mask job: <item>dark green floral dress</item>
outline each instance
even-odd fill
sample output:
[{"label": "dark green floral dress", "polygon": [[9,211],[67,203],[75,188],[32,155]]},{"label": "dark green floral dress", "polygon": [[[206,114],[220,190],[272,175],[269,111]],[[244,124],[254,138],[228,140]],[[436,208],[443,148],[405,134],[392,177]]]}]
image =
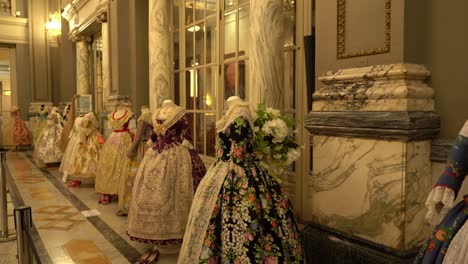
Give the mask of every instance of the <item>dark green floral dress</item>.
[{"label": "dark green floral dress", "polygon": [[219,133],[217,141],[217,163],[231,161],[235,164],[231,166],[218,195],[206,233],[200,255],[199,263],[303,263],[303,254],[298,231],[291,205],[283,189],[260,165],[253,155],[252,142],[253,132],[247,120],[243,117],[237,117],[225,132]]}]

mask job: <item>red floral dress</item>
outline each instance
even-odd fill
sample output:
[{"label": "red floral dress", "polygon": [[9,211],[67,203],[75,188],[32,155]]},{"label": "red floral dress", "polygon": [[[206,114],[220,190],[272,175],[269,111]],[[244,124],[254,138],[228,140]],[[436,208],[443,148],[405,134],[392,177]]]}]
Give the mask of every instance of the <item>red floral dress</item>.
[{"label": "red floral dress", "polygon": [[14,140],[14,144],[17,146],[24,146],[31,145],[31,134],[29,130],[26,125],[25,121],[17,113],[14,115],[13,134]]}]

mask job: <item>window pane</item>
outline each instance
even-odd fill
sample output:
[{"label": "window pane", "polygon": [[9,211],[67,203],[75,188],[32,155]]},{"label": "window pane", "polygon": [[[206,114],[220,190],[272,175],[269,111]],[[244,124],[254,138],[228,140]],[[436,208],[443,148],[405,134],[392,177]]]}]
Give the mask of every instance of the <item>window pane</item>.
[{"label": "window pane", "polygon": [[250,0],[239,0],[239,4],[241,4],[245,2],[248,2]]},{"label": "window pane", "polygon": [[195,92],[196,86],[196,80],[195,76],[196,72],[195,70],[190,70],[186,71],[186,109],[194,109],[195,105],[194,104],[195,95],[196,91]]},{"label": "window pane", "polygon": [[206,29],[206,64],[210,63],[215,62],[216,54],[216,21],[215,19],[211,19],[206,22],[205,31]]},{"label": "window pane", "polygon": [[194,22],[193,17],[193,0],[185,0],[185,25],[186,25],[190,24]]},{"label": "window pane", "polygon": [[205,115],[206,135],[206,155],[211,156],[215,156],[215,137],[216,133],[215,129],[216,117],[215,113],[206,113]]},{"label": "window pane", "polygon": [[172,8],[173,8],[173,19],[172,24],[175,30],[179,28],[179,14],[180,0],[174,0],[174,4]]},{"label": "window pane", "polygon": [[194,121],[194,113],[188,112],[187,114],[188,122],[190,130],[190,134],[193,140],[191,143],[194,145],[195,145],[195,138],[196,134],[195,136]]},{"label": "window pane", "polygon": [[196,21],[200,21],[200,20],[204,19],[205,15],[205,0],[195,0],[195,17]]},{"label": "window pane", "polygon": [[227,9],[233,6],[237,3],[237,0],[225,0],[225,9]]},{"label": "window pane", "polygon": [[217,6],[217,1],[215,0],[206,0],[206,15],[207,17],[211,15],[216,14]]},{"label": "window pane", "polygon": [[230,97],[235,95],[235,89],[236,69],[235,62],[232,63],[224,65],[224,98],[226,99]]},{"label": "window pane", "polygon": [[198,153],[204,154],[204,144],[205,140],[204,135],[205,135],[204,130],[204,114],[198,113],[194,115],[196,115],[195,124],[196,134],[196,138],[194,139],[195,145],[194,145]]},{"label": "window pane", "polygon": [[180,66],[179,67],[180,62],[179,55],[179,31],[175,31],[173,34],[173,55],[174,59],[173,64],[175,70],[178,70]]},{"label": "window pane", "polygon": [[295,6],[293,2],[285,12],[285,39],[284,46],[290,46],[295,44],[295,23],[296,25],[295,17]]},{"label": "window pane", "polygon": [[185,43],[186,61],[186,67],[191,67],[194,62],[193,52],[194,33],[187,30],[185,32]]},{"label": "window pane", "polygon": [[216,90],[215,90],[217,86],[216,83],[216,77],[217,67],[209,67],[211,68],[206,68],[205,72],[204,95],[204,109],[207,110],[216,110]]},{"label": "window pane", "polygon": [[235,57],[236,45],[236,23],[237,11],[234,12],[225,16],[225,23],[224,28],[225,26],[224,37],[224,57],[225,59]]},{"label": "window pane", "polygon": [[204,70],[202,69],[198,69],[192,72],[196,73],[195,74],[194,79],[195,77],[195,81],[196,87],[195,85],[193,93],[194,97],[195,107],[197,109],[203,109],[204,100],[203,99],[204,92],[203,89],[205,84],[204,83],[204,76],[203,74]]},{"label": "window pane", "polygon": [[248,84],[248,63],[245,61],[239,61],[239,74],[238,72],[239,83],[238,81],[239,86],[237,90],[237,95],[243,99],[247,98],[246,97],[246,93]]},{"label": "window pane", "polygon": [[204,31],[202,30],[203,26],[203,24],[197,24],[194,29],[195,31],[195,52],[196,52],[194,65],[200,65],[204,64]]},{"label": "window pane", "polygon": [[293,51],[287,51],[289,52],[284,52],[284,67],[283,71],[284,75],[284,90],[285,94],[284,103],[284,108],[287,109],[294,109],[295,107],[295,52]]},{"label": "window pane", "polygon": [[243,55],[248,54],[249,42],[249,26],[250,28],[249,19],[249,6],[240,9],[239,12],[239,56]]},{"label": "window pane", "polygon": [[174,74],[173,72],[174,88],[174,95],[175,103],[179,105],[180,105],[180,74],[179,72],[175,72]]}]

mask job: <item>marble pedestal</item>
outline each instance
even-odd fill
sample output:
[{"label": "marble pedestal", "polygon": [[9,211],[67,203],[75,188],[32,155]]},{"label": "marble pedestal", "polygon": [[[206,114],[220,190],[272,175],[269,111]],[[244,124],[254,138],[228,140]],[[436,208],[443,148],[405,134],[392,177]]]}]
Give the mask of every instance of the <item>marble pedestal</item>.
[{"label": "marble pedestal", "polygon": [[[424,222],[425,209],[424,202],[431,189],[431,168],[430,153],[431,139],[437,136],[440,124],[439,118],[434,112],[433,90],[423,82],[429,76],[429,72],[424,66],[408,64],[394,64],[343,70],[330,73],[319,79],[327,85],[314,94],[313,110],[306,119],[306,126],[313,136],[313,168],[312,191],[310,203],[311,211],[307,218],[317,229],[310,226],[310,230],[320,230],[311,233],[331,233],[336,232],[346,237],[341,246],[348,245],[352,246],[355,241],[362,241],[361,245],[354,249],[359,256],[358,248],[381,248],[395,256],[407,256],[406,252],[414,252],[427,235],[428,227]],[[326,259],[338,261],[332,253]]]}]

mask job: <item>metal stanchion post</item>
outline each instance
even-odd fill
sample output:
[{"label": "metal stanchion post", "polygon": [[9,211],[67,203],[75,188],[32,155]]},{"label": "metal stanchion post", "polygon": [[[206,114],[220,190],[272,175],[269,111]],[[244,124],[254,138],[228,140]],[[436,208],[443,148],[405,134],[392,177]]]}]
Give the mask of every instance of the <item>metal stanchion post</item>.
[{"label": "metal stanchion post", "polygon": [[32,264],[33,262],[32,242],[30,239],[30,228],[32,225],[31,207],[27,206],[22,206],[14,209],[15,224],[16,228],[17,238],[18,264]]},{"label": "metal stanchion post", "polygon": [[7,200],[6,177],[6,153],[1,151],[0,156],[0,211],[0,242],[6,242],[14,240],[17,237],[9,235],[8,224]]}]

